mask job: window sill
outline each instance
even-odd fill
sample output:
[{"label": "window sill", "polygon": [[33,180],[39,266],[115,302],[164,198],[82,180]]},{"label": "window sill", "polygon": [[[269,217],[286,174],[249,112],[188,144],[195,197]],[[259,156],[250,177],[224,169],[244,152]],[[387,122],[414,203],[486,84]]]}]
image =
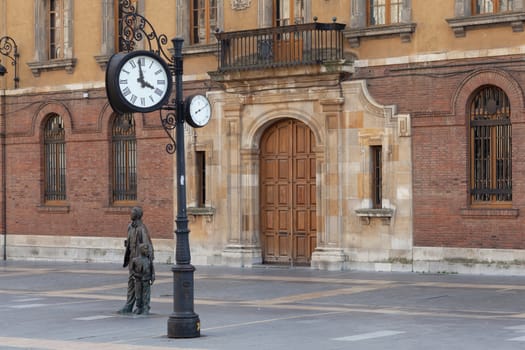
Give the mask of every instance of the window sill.
[{"label": "window sill", "polygon": [[51,203],[47,204],[45,204],[38,207],[37,210],[40,213],[67,213],[71,210],[69,205],[56,203],[57,204]]},{"label": "window sill", "polygon": [[215,208],[211,207],[188,207],[187,210],[187,214],[191,216],[192,216],[194,220],[197,216],[201,216],[206,217],[207,221],[207,222],[211,222],[211,220],[215,213]]},{"label": "window sill", "polygon": [[45,61],[31,62],[26,63],[30,68],[32,72],[34,77],[39,77],[42,71],[59,70],[64,69],[67,73],[72,74],[77,61],[74,57],[70,59],[57,59]]},{"label": "window sill", "polygon": [[385,225],[389,225],[393,214],[394,210],[389,208],[381,208],[377,209],[371,208],[363,208],[355,210],[356,215],[361,219],[362,224],[369,225],[372,218],[380,218]]},{"label": "window sill", "polygon": [[214,43],[210,44],[200,44],[190,45],[183,47],[183,55],[188,55],[211,54],[209,53],[215,54],[217,51],[217,43]]},{"label": "window sill", "polygon": [[370,38],[388,36],[392,36],[399,35],[402,42],[410,42],[412,34],[415,32],[416,27],[416,23],[400,23],[400,24],[380,26],[372,26],[364,28],[346,29],[342,32],[352,48],[360,47],[360,40],[363,38]]},{"label": "window sill", "polygon": [[215,208],[211,207],[188,207],[187,210],[188,215],[201,216],[213,216],[215,213]]},{"label": "window sill", "polygon": [[456,37],[465,37],[467,29],[474,29],[484,27],[491,27],[505,24],[509,24],[512,28],[512,32],[520,32],[524,31],[523,24],[525,20],[525,12],[515,12],[517,13],[512,13],[480,15],[465,17],[461,17],[446,19],[451,29],[453,30]]},{"label": "window sill", "polygon": [[474,217],[472,218],[481,217],[505,217],[514,218],[519,216],[519,209],[515,208],[462,208],[460,211],[460,215],[464,217]]},{"label": "window sill", "polygon": [[105,213],[110,214],[126,214],[126,215],[130,214],[132,208],[138,205],[137,204],[136,202],[129,201],[127,202],[116,202],[111,205],[111,206],[104,208]]}]

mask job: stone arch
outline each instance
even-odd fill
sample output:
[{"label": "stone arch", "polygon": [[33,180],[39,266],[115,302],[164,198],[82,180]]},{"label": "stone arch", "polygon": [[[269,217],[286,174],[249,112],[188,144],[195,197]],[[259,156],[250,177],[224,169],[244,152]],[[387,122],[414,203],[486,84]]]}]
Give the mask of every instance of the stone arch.
[{"label": "stone arch", "polygon": [[[98,118],[97,127],[97,131],[102,133],[109,140],[111,136],[111,132],[112,124],[115,118],[116,114],[112,109],[108,103],[106,103],[101,110]],[[134,113],[134,119],[136,130],[141,130],[145,128],[144,121],[145,115],[141,113]]]},{"label": "stone arch", "polygon": [[261,137],[267,129],[269,127],[279,120],[284,119],[295,119],[302,122],[310,128],[314,135],[317,147],[324,144],[324,135],[322,132],[323,126],[310,115],[303,110],[295,109],[276,109],[272,110],[268,110],[261,114],[255,117],[251,123],[247,125],[245,135],[242,144],[242,148],[247,149],[259,149]]},{"label": "stone arch", "polygon": [[499,69],[483,69],[472,73],[460,84],[453,95],[453,103],[456,122],[460,125],[467,123],[467,112],[468,106],[474,92],[480,87],[484,85],[493,85],[502,89],[507,95],[512,106],[511,115],[512,122],[525,122],[525,117],[522,112],[524,105],[524,100],[523,91],[517,81],[508,73]]},{"label": "stone arch", "polygon": [[60,115],[65,125],[65,137],[66,143],[70,137],[73,131],[73,121],[71,113],[65,104],[57,102],[48,102],[41,105],[33,116],[33,120],[31,128],[27,136],[35,136],[35,131],[38,127],[39,132],[37,136],[41,139],[43,135],[42,131],[48,116],[51,114],[56,114]]}]

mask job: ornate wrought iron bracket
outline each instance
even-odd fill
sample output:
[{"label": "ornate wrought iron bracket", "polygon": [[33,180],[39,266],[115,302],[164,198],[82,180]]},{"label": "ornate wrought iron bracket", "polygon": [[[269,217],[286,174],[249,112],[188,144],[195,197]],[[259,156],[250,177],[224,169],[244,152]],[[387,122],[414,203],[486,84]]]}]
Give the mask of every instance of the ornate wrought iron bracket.
[{"label": "ornate wrought iron bracket", "polygon": [[132,4],[130,0],[121,0],[120,4],[121,18],[119,38],[119,43],[123,51],[132,51],[136,49],[137,43],[143,41],[145,46],[144,49],[155,53],[165,59],[172,68],[174,59],[164,48],[168,43],[168,37],[164,34],[157,34],[151,23],[143,16],[137,13],[135,8]]},{"label": "ornate wrought iron bracket", "polygon": [[[16,43],[14,39],[8,36],[0,37],[0,54],[7,57],[12,61],[11,63],[14,68],[14,89],[18,88],[19,84],[19,76],[18,71],[19,67],[18,63],[19,57],[18,48]],[[4,75],[7,71],[5,67],[0,64],[0,75]]]},{"label": "ornate wrought iron bracket", "polygon": [[166,107],[159,110],[161,124],[163,128],[168,136],[172,142],[166,144],[166,152],[170,154],[174,154],[176,150],[176,142],[171,132],[177,127],[177,117],[175,108],[171,107]]},{"label": "ornate wrought iron bracket", "polygon": [[[137,11],[131,0],[120,0],[120,4],[119,8],[121,21],[119,27],[119,45],[121,50],[129,52],[137,48],[139,42],[144,42],[144,49],[157,54],[163,58],[169,65],[173,76],[177,74],[175,67],[175,60],[166,48],[168,41],[166,34],[157,34],[152,24],[143,16],[137,13]],[[176,142],[173,136],[173,131],[176,127],[177,116],[176,105],[169,104],[159,110],[161,124],[171,142],[166,145],[166,151],[170,154],[174,154],[176,150]]]}]

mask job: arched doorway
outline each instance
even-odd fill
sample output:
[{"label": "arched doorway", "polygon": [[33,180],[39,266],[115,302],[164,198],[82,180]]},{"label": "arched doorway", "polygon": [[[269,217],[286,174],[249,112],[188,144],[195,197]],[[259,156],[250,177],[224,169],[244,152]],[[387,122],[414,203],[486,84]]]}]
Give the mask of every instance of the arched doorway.
[{"label": "arched doorway", "polygon": [[261,139],[260,167],[261,211],[261,238],[263,259],[263,263],[290,264],[306,265],[310,263],[312,253],[316,246],[316,180],[315,139],[311,130],[302,122],[291,119],[286,119],[275,123],[266,130]]}]

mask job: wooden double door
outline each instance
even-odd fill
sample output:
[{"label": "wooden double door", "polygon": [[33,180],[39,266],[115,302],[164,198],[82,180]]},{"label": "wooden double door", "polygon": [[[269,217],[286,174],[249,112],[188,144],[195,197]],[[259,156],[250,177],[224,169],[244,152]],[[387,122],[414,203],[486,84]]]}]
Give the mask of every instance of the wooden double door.
[{"label": "wooden double door", "polygon": [[317,242],[316,231],[316,163],[314,150],[315,144],[314,136],[310,129],[302,122],[290,119],[286,119],[271,126],[264,134],[261,140],[260,166],[261,192],[260,198],[263,263],[306,265],[310,263],[312,254]]}]

